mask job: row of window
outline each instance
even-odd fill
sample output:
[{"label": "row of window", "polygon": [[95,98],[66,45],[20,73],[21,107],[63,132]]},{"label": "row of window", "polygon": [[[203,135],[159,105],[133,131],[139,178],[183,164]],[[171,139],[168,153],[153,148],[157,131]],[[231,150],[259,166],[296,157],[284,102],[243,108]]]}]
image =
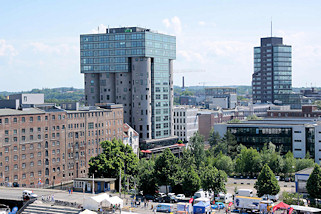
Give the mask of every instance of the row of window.
[{"label": "row of window", "polygon": [[119,33],[115,34],[97,35],[81,35],[81,37],[80,41],[83,42],[97,42],[106,41],[123,40],[140,40],[144,39],[145,35],[142,33],[138,33],[122,34],[118,34]]},{"label": "row of window", "polygon": [[[105,49],[122,48],[140,47],[145,47],[145,43],[142,41],[124,41],[120,42],[113,42],[95,43],[84,43],[80,45],[80,49],[82,50],[97,49]],[[170,47],[166,48],[169,49],[169,48]],[[155,47],[155,44],[154,45]]]}]

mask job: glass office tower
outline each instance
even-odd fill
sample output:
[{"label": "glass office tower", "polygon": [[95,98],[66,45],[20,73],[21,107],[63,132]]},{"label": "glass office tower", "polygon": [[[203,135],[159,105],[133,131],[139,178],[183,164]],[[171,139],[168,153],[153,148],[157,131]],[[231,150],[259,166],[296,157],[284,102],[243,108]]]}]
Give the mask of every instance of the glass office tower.
[{"label": "glass office tower", "polygon": [[124,121],[129,124],[139,133],[141,141],[145,141],[156,139],[169,138],[173,136],[173,120],[172,116],[173,106],[173,61],[176,57],[176,37],[153,32],[149,29],[134,27],[127,28],[116,28],[106,29],[106,33],[100,34],[88,34],[80,36],[81,66],[81,71],[85,76],[85,101],[87,105],[94,105],[97,103],[112,103],[123,104],[124,108]]},{"label": "glass office tower", "polygon": [[291,52],[292,54],[291,46],[285,45],[283,43],[282,38],[276,37],[269,37],[267,38],[261,38],[261,47],[254,47],[254,72],[252,76],[252,91],[253,103],[263,103],[286,104],[291,104],[292,82],[292,61]]}]

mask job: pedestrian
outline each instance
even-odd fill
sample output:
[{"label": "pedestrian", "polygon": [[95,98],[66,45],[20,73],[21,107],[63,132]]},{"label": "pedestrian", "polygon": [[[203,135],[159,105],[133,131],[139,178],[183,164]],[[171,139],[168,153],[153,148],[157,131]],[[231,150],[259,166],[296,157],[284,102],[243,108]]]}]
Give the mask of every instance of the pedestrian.
[{"label": "pedestrian", "polygon": [[69,192],[69,196],[71,193],[71,189],[69,187],[69,191],[68,189]]},{"label": "pedestrian", "polygon": [[54,202],[54,194],[52,194],[52,202]]},{"label": "pedestrian", "polygon": [[71,195],[73,193],[73,189],[71,189]]},{"label": "pedestrian", "polygon": [[154,214],[156,214],[156,208],[154,208]]}]

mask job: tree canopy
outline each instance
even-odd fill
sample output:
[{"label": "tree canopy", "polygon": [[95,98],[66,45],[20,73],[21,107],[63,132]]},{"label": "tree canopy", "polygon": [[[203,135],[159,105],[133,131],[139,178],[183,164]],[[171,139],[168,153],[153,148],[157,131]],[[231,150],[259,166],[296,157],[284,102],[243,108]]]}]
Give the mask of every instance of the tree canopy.
[{"label": "tree canopy", "polygon": [[266,194],[269,195],[274,195],[278,194],[280,190],[280,185],[279,187],[278,182],[274,174],[270,168],[267,164],[265,164],[260,173],[256,182],[255,183],[254,187],[257,191],[258,198],[259,197],[261,197]]},{"label": "tree canopy", "polygon": [[311,174],[310,175],[306,185],[307,191],[311,197],[321,199],[321,167],[317,164],[315,164],[314,168]]}]

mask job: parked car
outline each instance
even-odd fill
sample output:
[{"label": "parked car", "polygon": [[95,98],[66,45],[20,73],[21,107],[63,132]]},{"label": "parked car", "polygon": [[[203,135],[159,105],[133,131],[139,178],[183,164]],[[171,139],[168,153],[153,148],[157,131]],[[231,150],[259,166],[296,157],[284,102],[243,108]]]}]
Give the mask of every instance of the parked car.
[{"label": "parked car", "polygon": [[185,199],[185,195],[183,194],[179,194],[175,197],[179,200],[184,200]]},{"label": "parked car", "polygon": [[175,196],[175,193],[169,193],[166,195],[171,196]]},{"label": "parked car", "polygon": [[164,197],[167,195],[165,193],[161,193],[160,191],[159,196]]},{"label": "parked car", "polygon": [[280,181],[280,176],[275,176],[275,178],[278,180],[276,181]]},{"label": "parked car", "polygon": [[167,196],[163,197],[163,202],[170,203],[177,203],[178,201],[176,197],[172,196]]},{"label": "parked car", "polygon": [[162,202],[163,201],[163,197],[159,196],[157,197],[156,197],[152,200],[155,202]]},{"label": "parked car", "polygon": [[217,202],[213,205],[211,205],[211,208],[214,209],[224,209],[225,207],[225,205],[221,202]]},{"label": "parked car", "polygon": [[150,194],[144,196],[146,200],[153,200],[153,202],[156,197],[153,195],[148,195]]},{"label": "parked car", "polygon": [[157,204],[156,211],[159,212],[164,212],[169,213],[174,211],[174,206],[169,204],[159,204],[158,206]]},{"label": "parked car", "polygon": [[290,182],[291,181],[290,177],[286,177],[285,180],[285,182]]}]

